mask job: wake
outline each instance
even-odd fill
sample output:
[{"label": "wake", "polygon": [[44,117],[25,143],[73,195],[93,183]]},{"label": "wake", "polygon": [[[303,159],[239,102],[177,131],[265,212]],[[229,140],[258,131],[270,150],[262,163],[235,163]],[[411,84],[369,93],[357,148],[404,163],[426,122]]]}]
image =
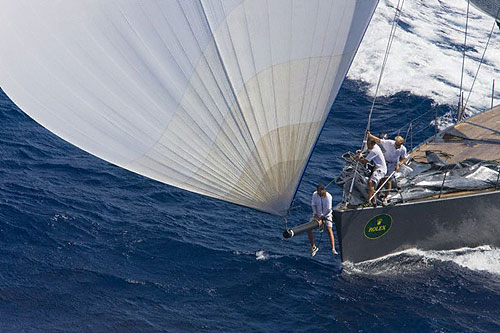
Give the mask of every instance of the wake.
[{"label": "wake", "polygon": [[348,262],[344,263],[344,271],[349,274],[359,274],[380,275],[384,274],[391,275],[418,271],[430,267],[439,265],[444,262],[451,262],[459,266],[473,271],[482,272],[486,272],[491,274],[500,275],[500,249],[487,245],[474,248],[462,248],[453,250],[439,251],[426,251],[418,249],[410,249],[375,259],[355,264]]},{"label": "wake", "polygon": [[[408,91],[414,95],[430,97],[439,104],[457,105],[458,99],[462,60],[462,46],[464,38],[465,20],[467,1],[447,0],[414,0],[405,2],[401,17],[381,84],[379,95],[389,96],[401,91]],[[395,0],[381,0],[348,74],[350,79],[366,82],[370,87],[368,93],[374,94],[394,13]],[[492,80],[496,78],[499,87],[500,85],[500,32],[496,26],[469,102],[473,113],[490,107],[491,100]],[[468,51],[465,66],[464,85],[466,98],[494,20],[471,5],[469,17]],[[495,105],[500,103],[500,90],[497,89]]]}]

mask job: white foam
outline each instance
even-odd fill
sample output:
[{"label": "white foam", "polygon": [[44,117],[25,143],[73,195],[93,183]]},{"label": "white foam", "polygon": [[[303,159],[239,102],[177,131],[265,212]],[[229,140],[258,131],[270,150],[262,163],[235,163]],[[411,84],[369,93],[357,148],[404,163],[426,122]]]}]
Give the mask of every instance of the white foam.
[{"label": "white foam", "polygon": [[255,259],[260,261],[261,260],[266,260],[270,258],[278,258],[281,256],[275,255],[270,255],[263,250],[259,250],[255,252],[237,251],[233,251],[233,254],[238,255],[242,255],[246,256],[251,255],[255,255]]},{"label": "white foam", "polygon": [[439,265],[440,262],[452,262],[469,270],[487,272],[493,274],[500,275],[500,249],[486,245],[474,248],[462,248],[453,250],[439,251],[426,251],[414,248],[392,254],[375,259],[356,264],[348,262],[344,263],[347,273],[376,275],[385,274],[395,274],[418,270],[434,265]]},{"label": "white foam", "polygon": [[450,251],[433,251],[425,253],[425,257],[432,259],[443,261],[451,261],[462,267],[475,271],[483,271],[495,274],[500,275],[500,249],[489,246],[484,246],[471,249],[468,248]]},{"label": "white foam", "polygon": [[64,213],[60,214],[57,214],[52,217],[51,218],[52,222],[53,221],[68,220],[70,218]]},{"label": "white foam", "polygon": [[268,259],[268,256],[264,251],[260,250],[255,253],[256,257],[256,260],[264,260]]},{"label": "white foam", "polygon": [[256,260],[265,261],[263,260],[274,259],[278,259],[283,257],[282,255],[272,254],[270,254],[262,250],[258,250],[260,251],[256,251],[255,254]]},{"label": "white foam", "polygon": [[137,284],[144,285],[147,284],[143,281],[136,280],[132,279],[125,279],[125,281],[131,284]]},{"label": "white foam", "polygon": [[[429,97],[438,103],[454,105],[458,104],[458,98],[462,60],[461,45],[463,44],[467,1],[449,0],[413,0],[405,2],[401,18],[402,24],[409,26],[408,32],[398,27],[380,89],[379,94],[388,96],[401,91],[409,91],[416,95]],[[349,78],[366,82],[370,85],[369,93],[374,94],[394,14],[395,0],[381,0],[348,75]],[[496,27],[473,91],[469,104],[475,111],[490,107],[491,95],[492,80],[496,78],[497,86],[500,88],[500,34]],[[464,82],[466,89],[470,87],[494,20],[471,6],[469,25],[468,45],[476,51],[468,52]],[[497,105],[500,102],[500,89],[496,90]]]}]

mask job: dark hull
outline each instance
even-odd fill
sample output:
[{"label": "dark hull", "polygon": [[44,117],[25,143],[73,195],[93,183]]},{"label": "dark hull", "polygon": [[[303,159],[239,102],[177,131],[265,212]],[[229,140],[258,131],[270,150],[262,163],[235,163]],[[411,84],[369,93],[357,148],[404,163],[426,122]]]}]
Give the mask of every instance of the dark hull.
[{"label": "dark hull", "polygon": [[[342,261],[359,262],[373,259],[412,248],[416,248],[424,250],[445,250],[486,245],[500,246],[500,191],[486,193],[439,199],[428,201],[401,204],[394,206],[361,209],[344,211],[338,210],[334,211],[335,224],[340,242]],[[380,226],[386,229],[378,233],[372,231],[376,224],[383,219],[392,221],[389,223],[383,222]]]}]

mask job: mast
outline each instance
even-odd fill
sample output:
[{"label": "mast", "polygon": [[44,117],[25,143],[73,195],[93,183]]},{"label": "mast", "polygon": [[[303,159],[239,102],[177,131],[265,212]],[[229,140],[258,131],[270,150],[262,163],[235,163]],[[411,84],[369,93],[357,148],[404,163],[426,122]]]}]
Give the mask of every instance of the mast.
[{"label": "mast", "polygon": [[494,100],[495,84],[495,79],[493,79],[492,87],[491,102],[491,109],[493,108],[494,104]]},{"label": "mast", "polygon": [[467,5],[466,17],[466,21],[464,37],[463,52],[462,63],[461,76],[459,92],[459,98],[457,114],[457,123],[461,120],[463,112],[464,112],[463,107],[464,107],[463,102],[463,81],[465,65],[466,50],[467,42],[468,26],[469,16],[470,4],[470,0],[468,0]]}]

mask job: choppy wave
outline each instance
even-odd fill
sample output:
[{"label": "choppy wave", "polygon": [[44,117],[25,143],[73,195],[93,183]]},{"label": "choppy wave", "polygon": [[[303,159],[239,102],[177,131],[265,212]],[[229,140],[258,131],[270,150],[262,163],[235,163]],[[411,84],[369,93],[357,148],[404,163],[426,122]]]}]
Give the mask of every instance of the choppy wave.
[{"label": "choppy wave", "polygon": [[441,265],[443,262],[452,263],[472,271],[483,272],[500,275],[500,249],[487,245],[474,248],[464,248],[442,251],[426,251],[418,249],[410,249],[365,262],[354,264],[349,262],[345,263],[345,272],[357,274],[397,274],[420,271],[432,267]]},{"label": "choppy wave", "polygon": [[[287,331],[433,331],[499,331],[500,288],[498,278],[500,250],[487,247],[449,251],[426,252],[416,250],[371,262],[346,266],[342,275],[339,256],[332,256],[325,237],[316,258],[310,259],[310,245],[305,235],[282,240],[283,223],[280,219],[161,184],[112,166],[60,140],[23,114],[0,90],[0,149],[2,153],[0,191],[0,332],[41,331],[106,331],[129,332],[173,331],[192,332],[209,331],[264,332]],[[318,182],[329,183],[343,169],[342,152],[358,148],[363,136],[370,99],[359,80],[376,80],[379,60],[374,58],[379,41],[372,39],[372,54],[356,60],[358,64],[368,61],[363,72],[355,65],[339,94],[301,183],[289,221],[292,226],[310,219],[310,196]],[[419,71],[413,80],[413,93],[398,93],[381,99],[373,123],[374,131],[396,129],[433,108],[442,115],[451,108],[432,101],[454,104],[455,88],[435,80],[428,72]],[[428,14],[442,5],[450,6],[451,17],[460,17],[452,8],[464,7],[463,3],[407,0],[403,20],[420,5],[423,12],[418,14],[428,21],[436,20]],[[426,125],[434,118],[432,112],[421,119],[423,130],[415,131],[415,145],[435,132]],[[383,95],[402,90],[400,78],[387,75],[382,88]],[[388,27],[378,13],[371,31]],[[341,197],[341,187],[328,187],[336,203]],[[388,1],[381,0],[379,12],[389,17]],[[417,37],[400,29],[396,43],[404,36]],[[412,23],[413,29],[425,30],[425,23]],[[398,74],[391,60],[387,73]],[[422,49],[431,37],[420,39]],[[458,44],[461,39],[457,28],[454,38]],[[454,62],[459,52],[450,50]],[[402,60],[398,69],[407,68]]]},{"label": "choppy wave", "polygon": [[448,251],[434,251],[424,254],[424,257],[434,260],[445,261],[451,261],[462,267],[464,267],[474,271],[481,271],[488,272],[493,274],[500,275],[500,249],[492,247],[488,245],[472,249],[467,248]]},{"label": "choppy wave", "polygon": [[[413,0],[405,1],[401,17],[378,95],[390,96],[400,91],[407,91],[419,96],[426,96],[441,104],[457,105],[458,99],[462,61],[462,49],[466,17],[467,2],[456,0]],[[348,75],[349,79],[360,80],[370,84],[369,93],[374,94],[394,14],[395,0],[381,0]],[[480,110],[489,107],[491,102],[492,80],[496,78],[497,86],[500,87],[500,31],[496,26],[472,94],[469,103],[473,111]],[[465,97],[471,85],[485,46],[489,34],[494,23],[493,19],[471,6],[468,31],[467,56],[465,65],[464,86],[466,90]],[[500,89],[496,89],[497,105],[500,97]]]}]

